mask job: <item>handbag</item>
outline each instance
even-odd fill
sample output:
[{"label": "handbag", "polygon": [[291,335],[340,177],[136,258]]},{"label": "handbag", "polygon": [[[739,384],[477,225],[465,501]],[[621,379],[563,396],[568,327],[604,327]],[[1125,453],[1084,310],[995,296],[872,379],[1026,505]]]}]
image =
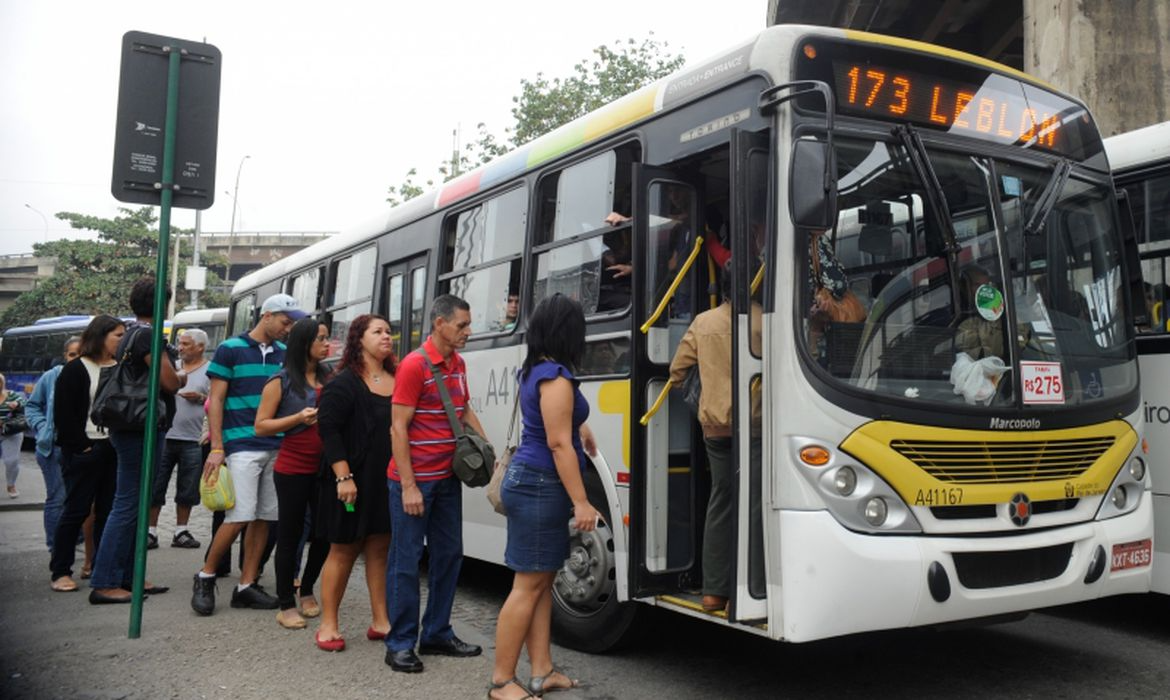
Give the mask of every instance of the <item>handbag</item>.
[{"label": "handbag", "polygon": [[852,290],[847,288],[842,296],[838,298],[827,288],[823,284],[821,273],[821,265],[818,242],[819,234],[811,238],[810,253],[816,290],[814,296],[815,306],[825,314],[829,322],[848,323],[859,323],[865,320],[867,316],[865,308]]},{"label": "handbag", "polygon": [[4,422],[2,428],[0,428],[0,434],[6,437],[27,431],[30,427],[28,422],[25,416],[21,414],[17,414],[12,416]]},{"label": "handbag", "polygon": [[130,359],[135,339],[144,326],[138,326],[122,341],[121,356],[115,365],[102,368],[94,400],[90,412],[90,417],[94,425],[107,430],[130,431],[141,431],[145,429],[147,410],[151,399],[155,400],[157,407],[156,415],[160,426],[165,423],[166,415],[165,404],[156,396],[151,398],[149,390],[149,372],[134,372],[130,366]]},{"label": "handbag", "polygon": [[202,505],[210,511],[225,511],[234,507],[234,490],[230,472],[225,465],[220,465],[217,479],[214,485],[209,485],[204,477],[200,479],[200,500]]},{"label": "handbag", "polygon": [[491,478],[491,467],[495,462],[495,452],[491,444],[471,427],[463,424],[457,416],[445,383],[446,377],[431,361],[424,351],[423,356],[429,366],[435,381],[456,441],[452,465],[453,472],[463,483],[470,487],[481,487],[487,485]]},{"label": "handbag", "polygon": [[683,401],[697,416],[699,412],[699,405],[702,389],[699,367],[696,364],[689,367],[680,387]]},{"label": "handbag", "polygon": [[517,392],[516,399],[506,439],[505,448],[501,456],[497,461],[493,470],[492,475],[487,487],[487,498],[496,512],[502,515],[506,515],[506,508],[503,504],[501,494],[503,479],[513,456],[518,448],[518,444],[513,444],[512,440],[519,410],[520,400]]}]

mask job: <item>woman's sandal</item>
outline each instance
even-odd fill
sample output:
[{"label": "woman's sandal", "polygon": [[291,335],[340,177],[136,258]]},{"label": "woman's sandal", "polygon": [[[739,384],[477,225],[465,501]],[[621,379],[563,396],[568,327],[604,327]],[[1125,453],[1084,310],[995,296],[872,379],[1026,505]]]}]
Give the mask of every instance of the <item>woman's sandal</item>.
[{"label": "woman's sandal", "polygon": [[[543,676],[531,676],[528,686],[529,690],[535,695],[539,697],[547,693],[572,689],[580,687],[579,680],[569,678],[566,674],[555,667]],[[555,674],[559,674],[565,677],[569,682],[569,686],[553,686],[545,687],[546,682]]]},{"label": "woman's sandal", "polygon": [[496,700],[492,694],[493,691],[500,690],[513,683],[527,694],[518,700],[528,700],[534,698],[539,698],[539,695],[534,694],[530,689],[520,684],[516,678],[514,677],[500,683],[491,682],[488,691],[488,700]]}]

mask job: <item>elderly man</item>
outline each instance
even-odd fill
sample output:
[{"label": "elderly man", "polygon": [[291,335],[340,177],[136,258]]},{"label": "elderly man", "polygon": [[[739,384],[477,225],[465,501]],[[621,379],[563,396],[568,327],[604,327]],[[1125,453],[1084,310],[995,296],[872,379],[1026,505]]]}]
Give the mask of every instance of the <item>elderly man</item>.
[{"label": "elderly man", "polygon": [[210,391],[210,381],[207,375],[208,363],[203,356],[209,339],[202,329],[185,329],[180,332],[177,345],[181,364],[179,374],[187,377],[186,385],[177,393],[175,417],[171,428],[166,434],[159,467],[154,480],[149,524],[148,549],[158,548],[157,524],[172,472],[176,472],[176,490],[174,500],[176,511],[176,525],[170,546],[179,548],[198,549],[202,544],[187,530],[191,507],[200,502],[198,482],[204,466],[201,445],[204,414],[203,405]]}]

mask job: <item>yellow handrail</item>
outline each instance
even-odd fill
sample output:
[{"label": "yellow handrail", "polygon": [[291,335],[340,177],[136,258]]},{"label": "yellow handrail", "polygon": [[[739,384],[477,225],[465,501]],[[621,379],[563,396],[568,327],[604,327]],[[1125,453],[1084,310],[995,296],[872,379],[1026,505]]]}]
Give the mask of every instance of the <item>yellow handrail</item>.
[{"label": "yellow handrail", "polygon": [[751,295],[755,295],[763,281],[766,265],[762,263],[756,275],[753,279],[751,284],[750,293]]},{"label": "yellow handrail", "polygon": [[665,400],[672,386],[672,380],[667,380],[661,392],[653,404],[644,416],[640,420],[640,424],[644,426],[648,425],[649,421],[658,411]]},{"label": "yellow handrail", "polygon": [[701,250],[703,242],[703,236],[697,236],[692,250],[685,261],[659,304],[653,313],[639,329],[645,335],[666,309],[675,292]]},{"label": "yellow handrail", "polygon": [[713,309],[717,307],[719,302],[718,296],[716,292],[716,265],[714,260],[709,256],[707,257],[708,265],[709,308]]}]

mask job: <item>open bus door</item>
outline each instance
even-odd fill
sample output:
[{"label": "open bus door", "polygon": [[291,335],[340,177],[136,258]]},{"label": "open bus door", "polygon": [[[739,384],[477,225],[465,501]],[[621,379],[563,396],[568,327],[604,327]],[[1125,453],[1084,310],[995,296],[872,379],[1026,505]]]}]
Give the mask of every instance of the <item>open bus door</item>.
[{"label": "open bus door", "polygon": [[736,132],[732,133],[731,186],[733,208],[731,217],[732,267],[732,350],[733,462],[736,466],[737,486],[733,521],[736,525],[733,589],[730,614],[732,620],[758,620],[767,618],[767,587],[762,518],[763,511],[764,415],[769,409],[762,399],[765,380],[764,358],[768,352],[768,339],[761,326],[766,276],[768,272],[769,233],[776,230],[768,221],[771,162],[768,133]]}]

